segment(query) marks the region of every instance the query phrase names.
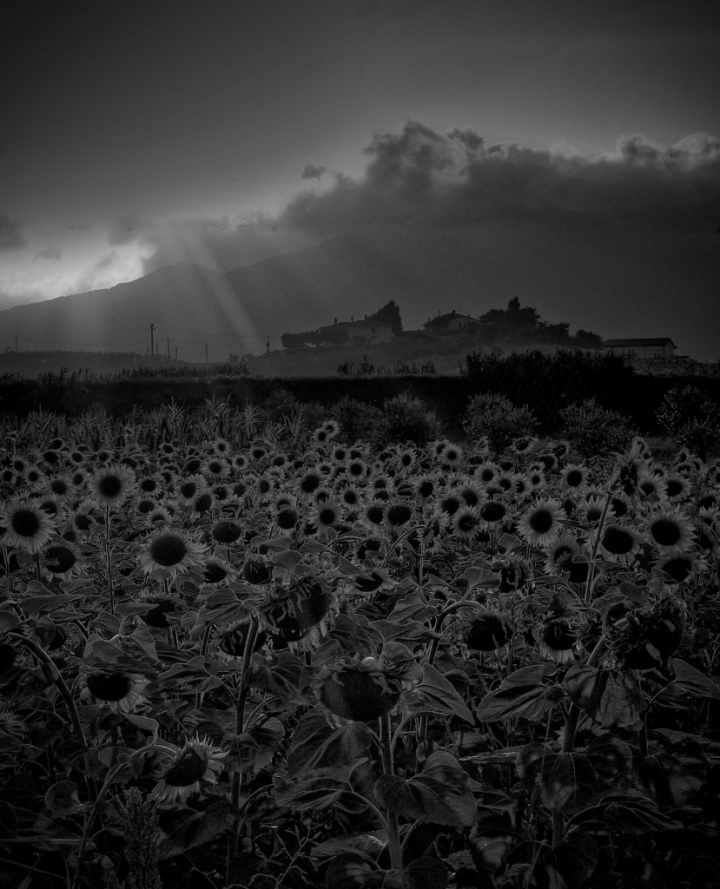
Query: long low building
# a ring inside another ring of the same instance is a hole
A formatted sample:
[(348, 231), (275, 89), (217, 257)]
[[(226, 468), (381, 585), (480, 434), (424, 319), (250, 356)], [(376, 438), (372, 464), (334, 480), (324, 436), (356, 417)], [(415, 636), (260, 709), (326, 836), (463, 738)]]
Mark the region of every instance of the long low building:
[(612, 353), (633, 355), (644, 358), (651, 358), (655, 357), (666, 358), (674, 358), (674, 351), (677, 347), (670, 338), (628, 338), (624, 339), (608, 339), (603, 342), (603, 347)]

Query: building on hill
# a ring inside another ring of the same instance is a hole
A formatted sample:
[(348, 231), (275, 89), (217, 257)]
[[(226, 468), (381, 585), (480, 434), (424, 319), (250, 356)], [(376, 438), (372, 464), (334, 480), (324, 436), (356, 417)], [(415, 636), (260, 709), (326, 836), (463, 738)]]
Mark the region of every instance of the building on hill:
[(376, 345), (389, 342), (393, 339), (394, 333), (391, 325), (374, 322), (370, 319), (354, 321), (356, 320), (340, 322), (336, 319), (334, 324), (319, 328), (319, 346), (330, 346), (337, 345), (342, 339), (342, 334), (346, 333), (348, 337), (341, 343), (345, 345)]
[(480, 323), (479, 319), (453, 311), (439, 315), (426, 321), (423, 326), (424, 330), (430, 332), (441, 332), (466, 330)]
[(603, 348), (615, 354), (623, 354), (640, 358), (674, 358), (674, 351), (677, 347), (670, 338), (642, 338), (608, 339), (603, 342)]

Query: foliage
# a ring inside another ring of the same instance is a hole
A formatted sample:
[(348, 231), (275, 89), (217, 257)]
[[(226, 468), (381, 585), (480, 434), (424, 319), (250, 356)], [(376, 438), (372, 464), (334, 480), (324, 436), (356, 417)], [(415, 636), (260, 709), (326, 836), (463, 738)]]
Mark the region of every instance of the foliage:
[(505, 396), (494, 394), (479, 394), (471, 398), (465, 415), (464, 428), (470, 440), (477, 440), (486, 437), (492, 449), (501, 452), (510, 444), (512, 440), (521, 436), (531, 434), (537, 423), (532, 410), (525, 405), (517, 407)]
[[(272, 421), (260, 409), (209, 398), (194, 414), (175, 404), (116, 420), (99, 408), (74, 418), (37, 411), (20, 422), (0, 419), (0, 675), (0, 852), (3, 886), (207, 889), (304, 889), (308, 887), (543, 889), (717, 885), (720, 670), (720, 532), (717, 467), (679, 453), (670, 465), (656, 463), (641, 440), (622, 453), (571, 464), (563, 442), (526, 439), (502, 455), (486, 447), (385, 440), (380, 452), (338, 438), (336, 410), (312, 430), (299, 422), (290, 398), (279, 392)], [(425, 417), (423, 404), (407, 397), (386, 401), (379, 417), (404, 431)]]
[(396, 334), (402, 331), (403, 327), (399, 308), (393, 299), (391, 300), (374, 314), (365, 319), (367, 323), (371, 322), (377, 325), (387, 325), (391, 326), (393, 333)]
[(395, 397), (385, 400), (383, 404), (384, 419), (377, 432), (375, 438), (381, 445), (390, 442), (409, 442), (422, 446), (440, 437), (441, 429), (439, 422), (435, 414), (419, 399), (404, 393)]
[(383, 421), (383, 414), (381, 409), (367, 403), (353, 399), (348, 396), (343, 396), (333, 407), (333, 415), (337, 420), (340, 426), (340, 437), (345, 443), (350, 444), (360, 441), (367, 441), (374, 436), (376, 430)]
[(658, 422), (666, 434), (674, 438), (677, 444), (699, 455), (704, 459), (711, 454), (720, 452), (720, 405), (706, 392), (693, 385), (674, 386), (665, 396), (657, 415)]
[(570, 442), (581, 455), (587, 459), (594, 455), (605, 455), (612, 451), (620, 451), (627, 447), (638, 431), (626, 417), (619, 413), (598, 406), (593, 398), (585, 401), (581, 404), (570, 405), (561, 412), (562, 426), (560, 430), (561, 435)]
[(471, 394), (485, 392), (504, 395), (515, 402), (531, 405), (537, 419), (545, 428), (557, 428), (561, 411), (571, 404), (595, 397), (600, 406), (607, 406), (617, 394), (629, 388), (634, 373), (630, 362), (623, 356), (611, 354), (590, 354), (580, 351), (559, 350), (551, 356), (535, 350), (524, 354), (514, 354), (503, 358), (493, 355), (482, 355), (474, 352), (467, 356), (463, 370)]

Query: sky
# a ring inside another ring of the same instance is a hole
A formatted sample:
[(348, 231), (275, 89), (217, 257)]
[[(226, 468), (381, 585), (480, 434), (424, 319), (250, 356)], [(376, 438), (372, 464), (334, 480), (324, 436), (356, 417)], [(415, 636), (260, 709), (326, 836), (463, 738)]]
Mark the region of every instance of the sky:
[(114, 285), (184, 260), (224, 271), (279, 252), (307, 247), (361, 222), (422, 222), (444, 227), (494, 219), (590, 216), (597, 222), (681, 237), (708, 257), (718, 250), (720, 173), (720, 12), (716, 2), (527, 0), (162, 0), (109, 3), (12, 0), (4, 7), (0, 51), (0, 308)]

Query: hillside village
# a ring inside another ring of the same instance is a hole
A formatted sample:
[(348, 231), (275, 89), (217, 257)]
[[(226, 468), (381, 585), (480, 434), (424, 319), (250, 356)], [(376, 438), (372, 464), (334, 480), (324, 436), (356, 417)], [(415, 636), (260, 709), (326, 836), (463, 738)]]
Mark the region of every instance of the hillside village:
[(453, 341), (471, 339), (479, 345), (552, 345), (606, 350), (642, 359), (659, 358), (674, 358), (677, 347), (670, 338), (637, 338), (604, 340), (597, 334), (580, 328), (571, 336), (568, 322), (550, 323), (542, 320), (534, 306), (522, 306), (518, 298), (510, 299), (507, 309), (492, 309), (482, 315), (474, 316), (455, 309), (439, 313), (425, 322), (421, 330), (403, 331), (399, 306), (392, 300), (372, 315), (340, 321), (336, 317), (331, 325), (323, 326), (313, 331), (283, 334), (281, 340), (284, 350), (343, 347), (371, 347), (391, 343), (400, 339), (435, 340), (449, 344)]

